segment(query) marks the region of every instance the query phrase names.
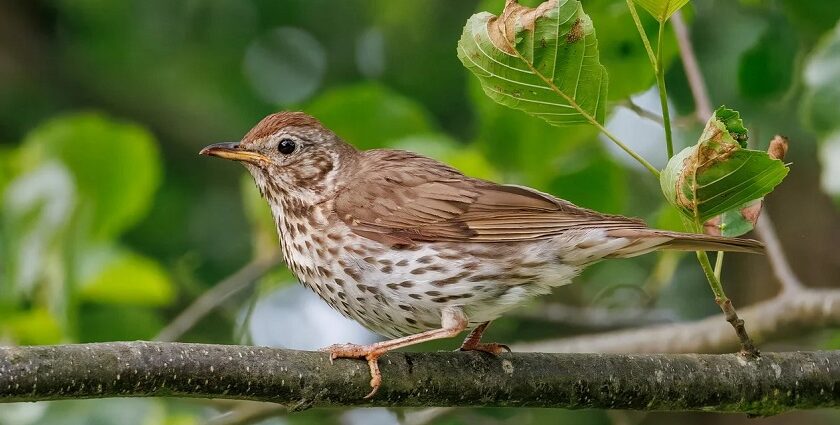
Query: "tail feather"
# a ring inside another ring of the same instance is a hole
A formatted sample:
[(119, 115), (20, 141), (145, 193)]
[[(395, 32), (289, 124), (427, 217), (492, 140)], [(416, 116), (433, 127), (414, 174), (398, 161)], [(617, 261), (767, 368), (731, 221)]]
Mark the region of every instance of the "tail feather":
[(643, 254), (654, 250), (663, 249), (686, 251), (719, 251), (742, 252), (758, 254), (764, 253), (764, 245), (760, 241), (742, 238), (733, 238), (707, 235), (676, 232), (651, 229), (623, 229), (608, 232), (610, 236), (628, 238), (633, 242), (612, 255), (618, 257), (630, 257)]

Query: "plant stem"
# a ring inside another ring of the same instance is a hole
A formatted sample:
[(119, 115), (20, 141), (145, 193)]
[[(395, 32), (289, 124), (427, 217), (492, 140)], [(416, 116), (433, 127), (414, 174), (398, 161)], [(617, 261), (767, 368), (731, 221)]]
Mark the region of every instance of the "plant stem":
[(663, 120), (663, 125), (665, 130), (667, 154), (669, 159), (673, 157), (674, 151), (669, 108), (667, 100), (667, 91), (664, 76), (664, 65), (662, 59), (663, 41), (663, 37), (665, 26), (665, 22), (660, 22), (657, 40), (656, 65), (655, 68), (662, 112)]
[(715, 297), (715, 301), (720, 307), (724, 314), (726, 319), (733, 327), (739, 340), (741, 347), (741, 354), (751, 359), (759, 357), (760, 353), (749, 336), (745, 328), (744, 320), (739, 318), (732, 302), (726, 295), (724, 291), (721, 283), (712, 267), (708, 257), (705, 251), (698, 251), (696, 255), (713, 292)]
[(633, 19), (638, 32), (641, 38), (651, 64), (651, 65), (655, 72), (657, 68), (657, 61), (656, 56), (653, 51), (646, 33), (636, 9), (633, 0), (626, 0), (628, 8)]
[(724, 251), (718, 251), (716, 256), (716, 260), (715, 264), (714, 273), (719, 282), (720, 280), (722, 271), (724, 256)]

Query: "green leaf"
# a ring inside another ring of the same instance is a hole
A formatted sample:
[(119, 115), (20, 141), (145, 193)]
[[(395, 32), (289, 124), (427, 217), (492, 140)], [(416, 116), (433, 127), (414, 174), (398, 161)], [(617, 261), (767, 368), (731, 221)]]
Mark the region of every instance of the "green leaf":
[(423, 133), (435, 130), (430, 115), (420, 104), (391, 90), (384, 86), (374, 83), (365, 83), (331, 90), (316, 99), (305, 108), (307, 112), (316, 117), (326, 126), (348, 142), (361, 149), (366, 149), (386, 147), (389, 141), (412, 134)]
[(600, 123), (604, 122), (608, 79), (606, 70), (599, 60), (598, 45), (592, 21), (577, 0), (548, 0), (533, 10), (510, 0), (497, 18), (488, 12), (477, 13), (468, 20), (457, 48), (458, 56), (465, 67), (478, 77), (486, 94), (496, 102), (543, 119), (554, 125), (565, 125), (591, 122), (590, 118)]
[(154, 192), (159, 184), (161, 169), (157, 147), (154, 139), (147, 131), (136, 125), (114, 121), (93, 112), (66, 116), (51, 120), (32, 131), (24, 141), (22, 156), (25, 163), (38, 164), (50, 160), (57, 160), (63, 163), (73, 176), (81, 198), (79, 214), (90, 229), (87, 236), (101, 240), (116, 236), (143, 217), (150, 206)]
[(709, 120), (698, 144), (685, 149), (673, 157), (661, 174), (660, 184), (667, 200), (674, 205), (687, 217), (699, 225), (716, 216), (740, 207), (769, 193), (781, 182), (788, 172), (788, 168), (780, 160), (774, 159), (765, 152), (745, 149), (746, 132), (737, 113), (722, 107), (715, 112), (715, 116)]
[(469, 176), (479, 178), (491, 180), (499, 180), (499, 174), (482, 153), (474, 146), (464, 146), (445, 134), (431, 133), (409, 136), (396, 140), (390, 144), (392, 148), (413, 151), (433, 158), (457, 168)]
[(763, 197), (759, 199), (725, 212), (719, 216), (720, 220), (719, 227), (721, 236), (730, 237), (737, 237), (747, 233), (753, 229), (757, 220), (762, 207)]
[(763, 34), (750, 49), (743, 53), (738, 66), (738, 81), (739, 91), (745, 96), (755, 100), (764, 101), (782, 96), (788, 91), (792, 84), (797, 63), (797, 54), (799, 47), (797, 32), (784, 18), (773, 18)]
[(85, 263), (80, 267), (95, 270), (81, 283), (78, 294), (81, 300), (98, 303), (145, 306), (166, 306), (174, 300), (174, 290), (173, 285), (164, 269), (155, 261), (134, 253), (109, 247), (101, 249), (87, 249)]
[(690, 0), (632, 0), (646, 10), (656, 19), (661, 22), (667, 21), (674, 13), (687, 4)]
[(572, 157), (576, 149), (583, 149), (588, 145), (597, 144), (597, 129), (589, 125), (559, 127), (553, 126), (542, 120), (537, 120), (520, 111), (508, 108), (493, 101), (484, 94), (478, 81), (473, 79), (469, 84), (469, 93), (476, 110), (477, 120), (477, 131), (476, 138), (471, 144), (510, 180), (543, 190), (548, 190), (548, 184), (557, 176), (562, 159)]
[(0, 322), (0, 339), (4, 339), (4, 334), (9, 334), (14, 342), (24, 345), (39, 345), (60, 343), (62, 340), (62, 331), (61, 326), (56, 317), (45, 308), (36, 308), (16, 314), (13, 314), (9, 317), (4, 317)]

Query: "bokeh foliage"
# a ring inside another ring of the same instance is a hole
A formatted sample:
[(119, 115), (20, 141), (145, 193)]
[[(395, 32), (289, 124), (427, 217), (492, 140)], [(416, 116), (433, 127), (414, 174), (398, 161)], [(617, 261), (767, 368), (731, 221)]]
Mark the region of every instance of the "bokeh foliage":
[[(589, 126), (558, 127), (493, 102), (456, 57), (456, 44), (470, 15), (478, 11), (501, 12), (503, 0), (396, 2), (385, 0), (206, 1), (202, 2), (57, 0), (2, 2), (0, 10), (0, 112), (0, 344), (33, 344), (151, 338), (192, 300), (254, 257), (273, 254), (277, 248), (267, 211), (241, 168), (195, 155), (203, 145), (238, 138), (264, 114), (281, 109), (300, 109), (313, 114), (359, 148), (395, 147), (414, 150), (444, 160), (475, 176), (535, 187), (593, 209), (642, 217), (659, 226), (679, 227), (679, 217), (664, 201), (657, 183), (615, 151)], [(754, 149), (762, 149), (775, 132), (790, 135), (793, 172), (767, 202), (795, 264), (804, 264), (807, 279), (817, 285), (835, 285), (840, 266), (829, 244), (840, 231), (840, 221), (829, 199), (840, 200), (840, 94), (839, 3), (820, 0), (693, 0), (683, 10), (713, 101), (740, 110)], [(658, 308), (682, 318), (698, 318), (716, 311), (695, 265), (682, 264), (660, 281), (649, 271), (676, 259), (652, 254), (632, 260), (604, 263), (586, 272), (576, 284), (540, 301), (616, 308)], [(655, 86), (655, 78), (624, 0), (581, 0), (597, 34), (600, 59), (611, 79), (604, 115), (608, 128), (640, 128), (640, 117), (627, 118), (627, 99)], [(213, 414), (207, 408), (184, 402), (109, 400), (0, 408), (0, 424), (69, 423), (200, 423)], [(262, 280), (255, 294), (236, 297), (188, 333), (184, 340), (227, 343), (248, 340), (242, 320), (252, 305), (288, 288), (289, 276), (282, 270)], [(666, 27), (663, 54), (677, 141), (682, 146), (695, 145), (703, 129), (692, 123), (693, 99), (686, 83), (670, 25)], [(603, 412), (478, 410), (445, 415), (438, 423), (557, 423), (611, 423)], [(731, 295), (744, 305), (768, 295), (768, 277), (760, 259), (727, 257), (732, 276), (746, 276)], [(537, 326), (516, 316), (494, 323), (490, 337), (507, 341), (555, 336), (577, 331), (565, 325)], [(322, 411), (287, 417), (289, 423), (366, 423), (352, 412)], [(637, 149), (663, 150), (661, 142), (632, 131), (620, 135)], [(301, 318), (301, 323), (268, 323), (279, 331), (319, 333), (317, 325)], [(659, 103), (637, 95), (632, 99), (657, 115)], [(645, 12), (641, 21), (649, 34), (655, 34), (658, 22)], [(660, 416), (652, 415), (640, 423), (655, 423)], [(451, 349), (451, 342), (429, 347)]]

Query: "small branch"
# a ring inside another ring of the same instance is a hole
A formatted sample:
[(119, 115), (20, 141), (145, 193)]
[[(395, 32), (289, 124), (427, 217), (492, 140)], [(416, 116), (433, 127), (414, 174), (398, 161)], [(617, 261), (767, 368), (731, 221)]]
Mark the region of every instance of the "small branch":
[(795, 292), (805, 287), (793, 271), (783, 251), (782, 246), (777, 236), (771, 220), (765, 210), (758, 220), (755, 230), (761, 240), (764, 242), (767, 256), (771, 267), (774, 274), (781, 284), (784, 292)]
[(231, 409), (208, 420), (204, 425), (246, 425), (255, 423), (286, 413), (290, 410), (284, 405), (272, 403), (251, 401), (241, 401)]
[[(637, 353), (689, 353), (696, 352), (715, 353), (728, 352), (738, 349), (739, 342), (730, 325), (721, 320), (719, 314), (694, 322), (660, 325), (530, 343), (512, 345), (514, 351), (587, 352)], [(741, 309), (740, 313), (743, 318), (751, 323), (751, 336), (759, 344), (830, 327), (840, 326), (840, 290), (823, 290), (803, 289), (794, 293), (786, 293), (769, 300)]]
[(734, 328), (739, 340), (741, 348), (740, 353), (749, 358), (754, 359), (759, 356), (759, 352), (746, 330), (744, 320), (739, 318), (732, 302), (726, 295), (720, 281), (712, 268), (706, 252), (699, 250), (696, 254), (701, 266), (715, 296), (715, 301), (720, 307), (724, 314), (726, 320)]
[(582, 328), (601, 330), (645, 326), (654, 324), (671, 323), (676, 322), (678, 318), (669, 312), (662, 310), (640, 309), (611, 309), (592, 307), (578, 307), (557, 303), (549, 303), (534, 309), (523, 311), (517, 314), (522, 317)]
[(173, 341), (177, 340), (210, 312), (232, 296), (248, 287), (249, 285), (282, 262), (282, 258), (278, 255), (274, 257), (254, 260), (244, 266), (236, 272), (220, 282), (197, 298), (192, 304), (185, 309), (155, 337), (155, 341)]
[(631, 99), (633, 98), (629, 98), (619, 104), (627, 108), (639, 116), (655, 123), (659, 125), (663, 125), (663, 118), (659, 115), (648, 110), (640, 106)]
[(89, 398), (160, 396), (268, 401), (286, 405), (296, 410), (319, 406), (468, 406), (594, 408), (642, 410), (696, 410), (774, 414), (793, 409), (840, 406), (840, 351), (816, 352), (765, 353), (759, 362), (746, 362), (738, 355), (671, 354), (667, 355), (572, 354), (519, 353), (491, 356), (480, 353), (388, 353), (380, 360), (385, 382), (375, 398), (362, 398), (369, 390), (368, 368), (363, 361), (341, 359), (332, 364), (325, 353), (254, 347), (171, 343), (134, 342), (76, 345), (0, 348), (0, 402), (13, 402)]
[(679, 48), (681, 59), (683, 63), (687, 78), (695, 103), (695, 112), (698, 122), (704, 123), (713, 115), (713, 110), (704, 79), (700, 70), (698, 62), (690, 38), (687, 26), (682, 15), (681, 11), (677, 11), (671, 18), (672, 25), (674, 29)]

